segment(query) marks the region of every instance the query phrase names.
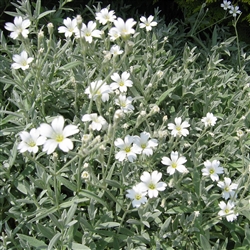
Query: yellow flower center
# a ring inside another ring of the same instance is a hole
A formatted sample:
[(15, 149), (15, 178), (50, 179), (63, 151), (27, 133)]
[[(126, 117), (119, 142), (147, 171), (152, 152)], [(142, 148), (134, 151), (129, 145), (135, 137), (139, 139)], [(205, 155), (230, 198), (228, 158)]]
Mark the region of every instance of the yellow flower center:
[(154, 190), (156, 187), (154, 183), (150, 183), (148, 186), (148, 188)]
[(144, 143), (145, 144), (141, 144), (141, 148), (144, 149), (148, 146)]
[(32, 140), (31, 142), (30, 140), (27, 144), (31, 147), (37, 146), (36, 145), (36, 143)]
[(229, 191), (229, 187), (225, 187), (224, 191), (225, 190), (227, 193)]
[(63, 141), (64, 140), (64, 136), (62, 135), (56, 135), (55, 140), (59, 143)]
[(123, 34), (127, 34), (128, 30), (125, 28), (121, 30), (122, 35)]
[(89, 37), (90, 35), (91, 37), (91, 31), (90, 33), (89, 31), (85, 33), (85, 36)]
[(26, 60), (22, 60), (21, 63), (22, 66), (27, 66), (27, 61)]
[(129, 153), (131, 150), (131, 148), (129, 147), (127, 147), (124, 149), (126, 153)]
[(126, 102), (120, 102), (121, 107), (126, 107)]
[(180, 125), (177, 125), (175, 129), (179, 132), (177, 133), (181, 133), (181, 129), (182, 129)]
[(173, 167), (171, 168), (175, 168), (173, 169), (177, 168), (177, 163), (176, 162), (172, 162), (171, 166)]
[(120, 81), (119, 84), (120, 86), (124, 86), (125, 85), (123, 81)]
[(227, 207), (224, 211), (227, 215), (230, 211)]
[(214, 169), (210, 169), (209, 172), (210, 174), (214, 174), (215, 173)]
[(139, 200), (143, 197), (139, 194), (136, 194), (135, 197), (136, 200)]

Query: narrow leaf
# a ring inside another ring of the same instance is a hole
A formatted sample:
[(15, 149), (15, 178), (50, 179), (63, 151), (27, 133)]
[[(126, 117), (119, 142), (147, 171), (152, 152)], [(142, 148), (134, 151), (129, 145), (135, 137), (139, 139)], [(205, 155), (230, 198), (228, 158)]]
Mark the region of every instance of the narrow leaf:
[(87, 190), (82, 190), (79, 194), (83, 196), (85, 196), (91, 199), (93, 199), (101, 204), (107, 208), (108, 208), (108, 206), (100, 197), (93, 193)]
[(46, 11), (40, 14), (37, 19), (41, 19), (43, 17), (47, 15), (55, 12), (57, 10), (49, 10), (47, 11)]
[(205, 237), (202, 235), (200, 235), (200, 241), (202, 250), (203, 249), (210, 250), (211, 248), (211, 246), (209, 242), (206, 238), (207, 237)]
[(160, 106), (159, 105), (163, 102), (161, 101), (164, 101), (175, 88), (176, 87), (173, 87), (169, 89), (162, 94), (156, 103), (156, 105)]
[(37, 239), (30, 236), (25, 235), (21, 234), (17, 234), (20, 239), (27, 241), (27, 243), (31, 246), (35, 247), (36, 248), (43, 249), (47, 249), (47, 245), (42, 241), (41, 240), (37, 240)]

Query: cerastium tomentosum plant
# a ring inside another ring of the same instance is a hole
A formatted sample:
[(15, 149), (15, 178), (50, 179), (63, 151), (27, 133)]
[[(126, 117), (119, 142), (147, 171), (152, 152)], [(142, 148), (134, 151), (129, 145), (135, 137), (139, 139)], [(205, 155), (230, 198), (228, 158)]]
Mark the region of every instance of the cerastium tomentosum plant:
[[(41, 0), (31, 6), (29, 1), (22, 1), (14, 5), (18, 8), (12, 23), (6, 23), (5, 29), (11, 32), (9, 44), (1, 32), (1, 69), (3, 73), (0, 80), (3, 85), (1, 105), (1, 136), (3, 141), (0, 147), (2, 164), (0, 169), (1, 177), (1, 249), (155, 249), (212, 249), (223, 249), (249, 246), (249, 235), (249, 137), (250, 118), (249, 109), (249, 81), (246, 56), (233, 61), (241, 43), (237, 39), (236, 51), (233, 39), (218, 40), (210, 50), (201, 51), (198, 42), (196, 48), (185, 36), (178, 23), (163, 24), (157, 13), (149, 16), (121, 18), (109, 7), (94, 6), (91, 10), (94, 15), (91, 21), (81, 15), (71, 16), (69, 11), (58, 27), (50, 22), (46, 25), (39, 24), (43, 17), (48, 17), (57, 10), (41, 12)], [(236, 26), (239, 9), (224, 0), (221, 6), (233, 16)]]

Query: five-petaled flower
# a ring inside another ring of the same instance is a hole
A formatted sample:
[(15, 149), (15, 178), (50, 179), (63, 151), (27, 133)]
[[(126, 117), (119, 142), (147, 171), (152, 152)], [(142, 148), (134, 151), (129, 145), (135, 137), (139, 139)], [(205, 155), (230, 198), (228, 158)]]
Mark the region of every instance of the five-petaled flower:
[(105, 8), (100, 11), (101, 12), (96, 13), (96, 20), (98, 20), (101, 24), (105, 25), (108, 22), (114, 22), (114, 21), (116, 18), (117, 17), (113, 14), (116, 13), (112, 10), (110, 11), (106, 8)]
[(147, 196), (147, 188), (141, 183), (138, 184), (132, 187), (132, 189), (127, 190), (127, 192), (126, 197), (131, 199), (132, 201), (133, 199), (132, 203), (133, 207), (139, 208), (138, 207), (142, 205), (140, 204), (145, 204), (147, 201), (146, 194)]
[(123, 52), (123, 50), (121, 50), (119, 45), (113, 45), (110, 50), (111, 56), (112, 54), (114, 58), (115, 57), (118, 55), (122, 54)]
[(120, 106), (121, 110), (125, 113), (127, 113), (134, 110), (134, 106), (132, 104), (133, 98), (131, 96), (127, 97), (124, 95), (119, 95), (117, 100), (116, 98), (115, 100), (115, 104)]
[(34, 58), (30, 57), (28, 57), (28, 55), (26, 51), (22, 51), (20, 55), (14, 54), (13, 57), (13, 61), (16, 61), (10, 66), (14, 69), (17, 69), (22, 68), (20, 69), (25, 70), (29, 68), (29, 64), (33, 61)]
[(159, 191), (164, 191), (167, 185), (163, 182), (159, 182), (162, 176), (162, 173), (158, 172), (159, 171), (154, 171), (150, 174), (149, 172), (144, 171), (141, 177), (140, 178), (142, 182), (142, 185), (146, 188), (148, 192), (148, 196), (151, 198), (159, 196), (158, 195)]
[(185, 120), (182, 124), (182, 118), (180, 117), (176, 117), (175, 120), (175, 124), (173, 123), (169, 123), (168, 125), (168, 129), (171, 130), (172, 130), (171, 133), (174, 137), (179, 136), (184, 136), (184, 137), (188, 135), (189, 133), (188, 129), (185, 129), (191, 125), (186, 121)]
[(219, 204), (220, 209), (221, 209), (218, 214), (218, 215), (222, 217), (226, 217), (227, 221), (232, 222), (232, 221), (237, 219), (238, 213), (237, 214), (234, 210), (235, 204), (230, 200), (226, 203), (223, 201), (222, 200)]
[(94, 101), (95, 100), (99, 97), (101, 97), (102, 101), (105, 102), (109, 100), (109, 93), (113, 92), (112, 91), (109, 85), (108, 85), (104, 82), (102, 80), (98, 80), (90, 83), (90, 86), (87, 87), (84, 93), (89, 95), (90, 100), (92, 97)]
[(231, 179), (226, 177), (225, 176), (224, 181), (220, 181), (217, 183), (217, 187), (218, 186), (223, 190), (222, 195), (223, 198), (227, 200), (227, 199), (232, 198), (234, 197), (235, 193), (235, 191), (234, 190), (238, 188), (238, 184), (232, 183), (231, 184)]
[(187, 173), (188, 171), (186, 167), (183, 164), (187, 161), (185, 157), (181, 156), (180, 158), (178, 152), (172, 151), (171, 154), (170, 158), (166, 157), (163, 157), (161, 163), (168, 166), (167, 171), (170, 175), (172, 175), (174, 174), (176, 170), (181, 173)]
[(208, 160), (207, 159), (204, 163), (205, 168), (202, 169), (202, 175), (206, 176), (210, 176), (210, 178), (214, 181), (218, 181), (219, 179), (218, 173), (219, 174), (223, 174), (224, 170), (223, 167), (218, 167), (220, 166), (220, 162), (217, 160), (213, 160), (212, 162)]
[(231, 14), (235, 17), (238, 15), (236, 14), (241, 14), (241, 11), (240, 11), (238, 6), (233, 7), (235, 6), (231, 6), (229, 12)]
[(214, 126), (216, 123), (217, 119), (213, 114), (208, 112), (206, 115), (206, 117), (204, 117), (200, 120), (205, 124), (205, 127), (210, 126)]
[(25, 131), (20, 132), (19, 134), (22, 140), (19, 144), (17, 148), (22, 153), (24, 153), (26, 151), (36, 153), (38, 152), (38, 146), (42, 145), (45, 143), (46, 139), (46, 137), (40, 135), (40, 133), (37, 129), (33, 128), (29, 133)]
[(77, 26), (77, 20), (75, 19), (71, 20), (68, 16), (68, 18), (63, 20), (63, 22), (65, 26), (61, 26), (58, 28), (58, 32), (60, 33), (64, 33), (65, 37), (68, 38), (66, 37), (70, 37), (75, 33), (76, 33), (78, 29)]
[(95, 113), (91, 114), (86, 114), (82, 117), (82, 121), (84, 122), (88, 121), (92, 121), (91, 125), (90, 125), (93, 131), (94, 130), (101, 131), (99, 130), (104, 129), (108, 126), (106, 125), (108, 125), (105, 119), (101, 116), (99, 116)]
[(27, 29), (30, 25), (31, 24), (30, 20), (26, 19), (27, 20), (23, 20), (21, 16), (18, 16), (14, 18), (14, 24), (9, 22), (5, 24), (5, 29), (9, 31), (11, 31), (10, 36), (11, 38), (16, 39), (17, 39), (20, 34), (23, 38), (27, 38), (29, 33), (29, 30)]
[(130, 73), (126, 72), (123, 72), (121, 76), (117, 73), (113, 73), (115, 74), (111, 75), (111, 78), (114, 82), (111, 83), (110, 86), (112, 90), (119, 88), (120, 92), (125, 92), (127, 91), (127, 87), (131, 87), (133, 84), (133, 82), (127, 78), (131, 77), (130, 76)]
[(43, 151), (47, 152), (47, 154), (50, 154), (54, 152), (57, 146), (63, 151), (66, 152), (73, 149), (73, 145), (72, 141), (68, 138), (67, 137), (75, 134), (79, 132), (79, 130), (77, 126), (73, 125), (67, 125), (64, 129), (64, 119), (62, 116), (58, 116), (60, 117), (56, 117), (52, 122), (51, 125), (44, 123), (40, 125), (39, 130), (41, 135), (46, 137), (48, 138), (44, 144), (43, 149)]
[(129, 135), (125, 136), (124, 140), (120, 138), (117, 138), (114, 143), (116, 147), (117, 147), (121, 150), (115, 154), (115, 158), (119, 161), (123, 161), (127, 158), (130, 162), (132, 162), (137, 158), (137, 154), (139, 154), (141, 153), (141, 149), (135, 144), (134, 143), (134, 137)]
[(151, 31), (153, 26), (156, 26), (157, 24), (156, 20), (155, 22), (154, 20), (153, 22), (154, 16), (151, 15), (147, 18), (143, 16), (140, 19), (141, 22), (143, 22), (139, 24), (139, 27), (142, 28), (146, 28), (146, 31)]
[(79, 30), (78, 28), (75, 33), (76, 34), (76, 38), (85, 38), (85, 39), (88, 43), (92, 43), (93, 39), (93, 37), (98, 38), (102, 37), (101, 36), (101, 31), (96, 29), (96, 23), (92, 21), (89, 21), (87, 25), (83, 23), (82, 24), (82, 28)]
[(231, 9), (231, 1), (223, 0), (223, 4), (222, 2), (221, 6), (224, 10)]
[(142, 132), (141, 134), (140, 132), (140, 137), (138, 136), (134, 136), (134, 140), (136, 145), (141, 149), (141, 154), (144, 155), (149, 156), (153, 154), (153, 149), (157, 147), (158, 145), (158, 141), (155, 139), (150, 139), (149, 141), (150, 135), (150, 134), (146, 132)]
[(115, 40), (117, 38), (121, 36), (122, 37), (126, 37), (130, 35), (135, 33), (135, 30), (132, 28), (136, 23), (133, 18), (130, 18), (126, 20), (126, 22), (121, 18), (120, 17), (116, 20), (114, 20), (114, 23), (115, 27), (111, 28), (109, 32), (110, 37), (111, 35), (111, 40)]

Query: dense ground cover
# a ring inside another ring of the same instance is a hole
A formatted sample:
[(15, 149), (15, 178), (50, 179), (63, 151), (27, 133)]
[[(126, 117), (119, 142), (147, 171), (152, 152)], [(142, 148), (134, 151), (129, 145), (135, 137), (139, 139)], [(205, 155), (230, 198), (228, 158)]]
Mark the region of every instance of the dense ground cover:
[[(165, 24), (156, 12), (154, 16), (122, 19), (114, 11), (99, 5), (86, 8), (86, 16), (72, 16), (65, 2), (61, 1), (58, 9), (44, 11), (39, 0), (32, 7), (28, 0), (16, 4), (16, 13), (12, 12), (13, 22), (4, 24), (11, 37), (0, 36), (1, 98), (0, 122), (1, 126), (0, 165), (1, 243), (0, 249), (247, 249), (250, 244), (249, 213), (249, 184), (250, 106), (249, 47), (238, 40), (237, 27), (240, 10), (224, 1), (220, 7), (225, 9), (225, 18), (231, 19), (235, 34), (230, 33), (228, 27), (215, 24), (204, 29), (206, 9), (204, 5), (198, 15), (187, 20)], [(53, 15), (61, 17), (63, 21), (58, 27), (49, 22), (44, 26), (44, 18)]]

